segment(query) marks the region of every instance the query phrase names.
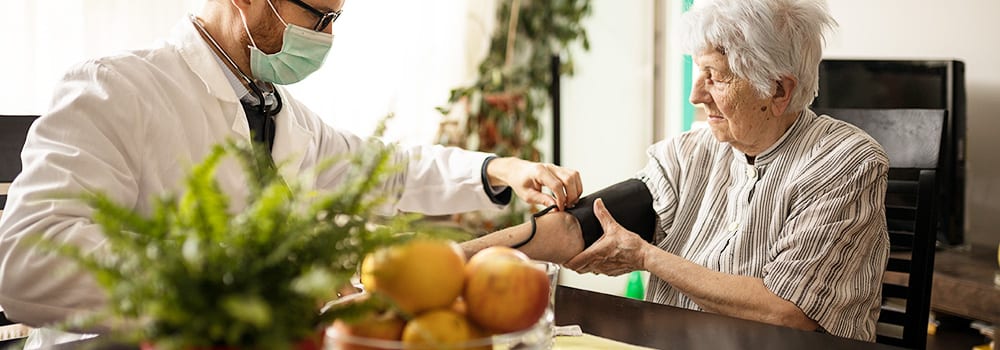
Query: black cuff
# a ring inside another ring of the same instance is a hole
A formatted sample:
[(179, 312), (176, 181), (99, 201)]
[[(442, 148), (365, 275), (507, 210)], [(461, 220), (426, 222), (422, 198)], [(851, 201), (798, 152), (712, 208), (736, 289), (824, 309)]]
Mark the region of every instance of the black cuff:
[(579, 223), (586, 248), (592, 245), (604, 232), (600, 222), (593, 213), (593, 203), (597, 198), (601, 198), (614, 219), (625, 228), (639, 235), (647, 242), (652, 242), (656, 221), (656, 216), (652, 206), (652, 196), (644, 183), (637, 179), (630, 179), (608, 187), (580, 199), (574, 208), (570, 208), (566, 211), (575, 217)]
[(494, 191), (489, 184), (487, 170), (488, 163), (498, 157), (494, 156), (489, 156), (483, 162), (481, 170), (481, 180), (485, 194), (486, 194), (493, 204), (506, 205), (510, 203), (512, 198), (512, 188), (508, 186), (498, 194), (494, 194)]

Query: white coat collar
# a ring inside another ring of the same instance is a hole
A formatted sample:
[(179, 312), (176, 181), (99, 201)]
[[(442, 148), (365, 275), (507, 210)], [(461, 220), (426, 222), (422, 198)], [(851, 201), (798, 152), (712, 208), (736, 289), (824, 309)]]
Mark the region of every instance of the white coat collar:
[[(232, 130), (241, 136), (243, 140), (250, 142), (249, 125), (236, 93), (225, 75), (224, 66), (220, 65), (214, 52), (191, 22), (187, 15), (174, 28), (169, 42), (175, 46), (193, 73), (200, 78), (209, 94), (230, 105), (232, 111), (236, 116), (233, 121)], [(303, 156), (313, 138), (313, 133), (298, 120), (299, 114), (309, 113), (291, 99), (288, 90), (276, 85), (277, 90), (284, 102), (284, 107), (276, 117), (277, 127), (272, 156), (279, 166), (279, 172), (285, 179), (292, 179), (301, 167), (304, 160)]]
[(226, 78), (221, 66), (217, 63), (215, 54), (191, 22), (188, 16), (184, 16), (174, 28), (169, 42), (175, 46), (191, 70), (202, 80), (209, 94), (225, 102), (234, 103), (239, 103), (238, 98)]

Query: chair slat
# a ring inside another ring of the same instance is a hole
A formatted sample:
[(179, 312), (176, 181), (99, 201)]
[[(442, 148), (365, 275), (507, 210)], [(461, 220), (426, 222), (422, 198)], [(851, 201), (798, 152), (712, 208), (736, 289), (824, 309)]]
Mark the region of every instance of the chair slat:
[(878, 322), (883, 323), (898, 325), (904, 325), (906, 321), (906, 316), (904, 313), (883, 308), (880, 313), (879, 317)]
[(900, 298), (905, 299), (907, 296), (909, 290), (908, 287), (900, 285), (885, 283), (883, 283), (882, 294), (883, 298)]
[(889, 231), (893, 231), (914, 232), (916, 223), (913, 219), (907, 220), (903, 220), (887, 217), (886, 220), (887, 227)]
[(886, 206), (899, 207), (912, 207), (916, 204), (918, 199), (918, 195), (914, 193), (895, 193), (887, 191), (885, 201)]
[(915, 220), (916, 216), (916, 207), (887, 206), (885, 207), (886, 214), (887, 218), (891, 218), (895, 220), (902, 220), (911, 221)]
[(912, 247), (914, 243), (914, 236), (911, 232), (899, 231), (889, 231), (889, 237), (891, 246), (896, 247)]
[(914, 194), (918, 193), (919, 186), (918, 182), (911, 180), (906, 180), (895, 178), (890, 177), (887, 183), (887, 192), (896, 193), (910, 193)]
[(909, 260), (894, 258), (889, 258), (887, 264), (886, 270), (889, 271), (909, 273), (911, 268), (911, 261)]

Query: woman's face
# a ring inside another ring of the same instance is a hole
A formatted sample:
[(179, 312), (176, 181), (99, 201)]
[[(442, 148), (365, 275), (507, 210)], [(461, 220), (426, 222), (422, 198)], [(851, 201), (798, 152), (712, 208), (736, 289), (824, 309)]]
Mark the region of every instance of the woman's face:
[[(749, 155), (753, 156), (770, 147), (784, 132), (790, 124), (782, 122), (781, 114), (785, 111), (783, 107), (774, 105), (774, 99), (770, 96), (761, 98), (746, 79), (736, 77), (729, 68), (727, 57), (714, 49), (706, 51), (695, 57), (695, 62), (700, 69), (700, 73), (696, 78), (690, 97), (691, 104), (701, 105), (708, 117), (708, 123), (716, 139), (721, 142), (729, 143), (737, 149)], [(774, 109), (780, 107), (780, 112)]]

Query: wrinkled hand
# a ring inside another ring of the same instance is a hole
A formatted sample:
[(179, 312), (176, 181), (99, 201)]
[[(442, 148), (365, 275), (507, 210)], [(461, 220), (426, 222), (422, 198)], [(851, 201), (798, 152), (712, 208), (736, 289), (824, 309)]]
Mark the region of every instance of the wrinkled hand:
[(645, 250), (652, 246), (643, 240), (639, 235), (624, 228), (613, 218), (603, 203), (602, 198), (594, 201), (594, 213), (600, 222), (605, 233), (593, 245), (566, 262), (564, 266), (580, 273), (594, 273), (615, 276), (633, 271), (645, 269)]
[[(510, 186), (518, 196), (522, 198), (528, 203), (546, 206), (556, 205), (560, 211), (576, 204), (582, 192), (582, 183), (579, 172), (551, 164), (536, 163), (510, 157), (495, 159), (488, 164), (487, 173), (491, 185), (498, 186)], [(551, 191), (552, 195), (542, 192), (544, 186)]]

